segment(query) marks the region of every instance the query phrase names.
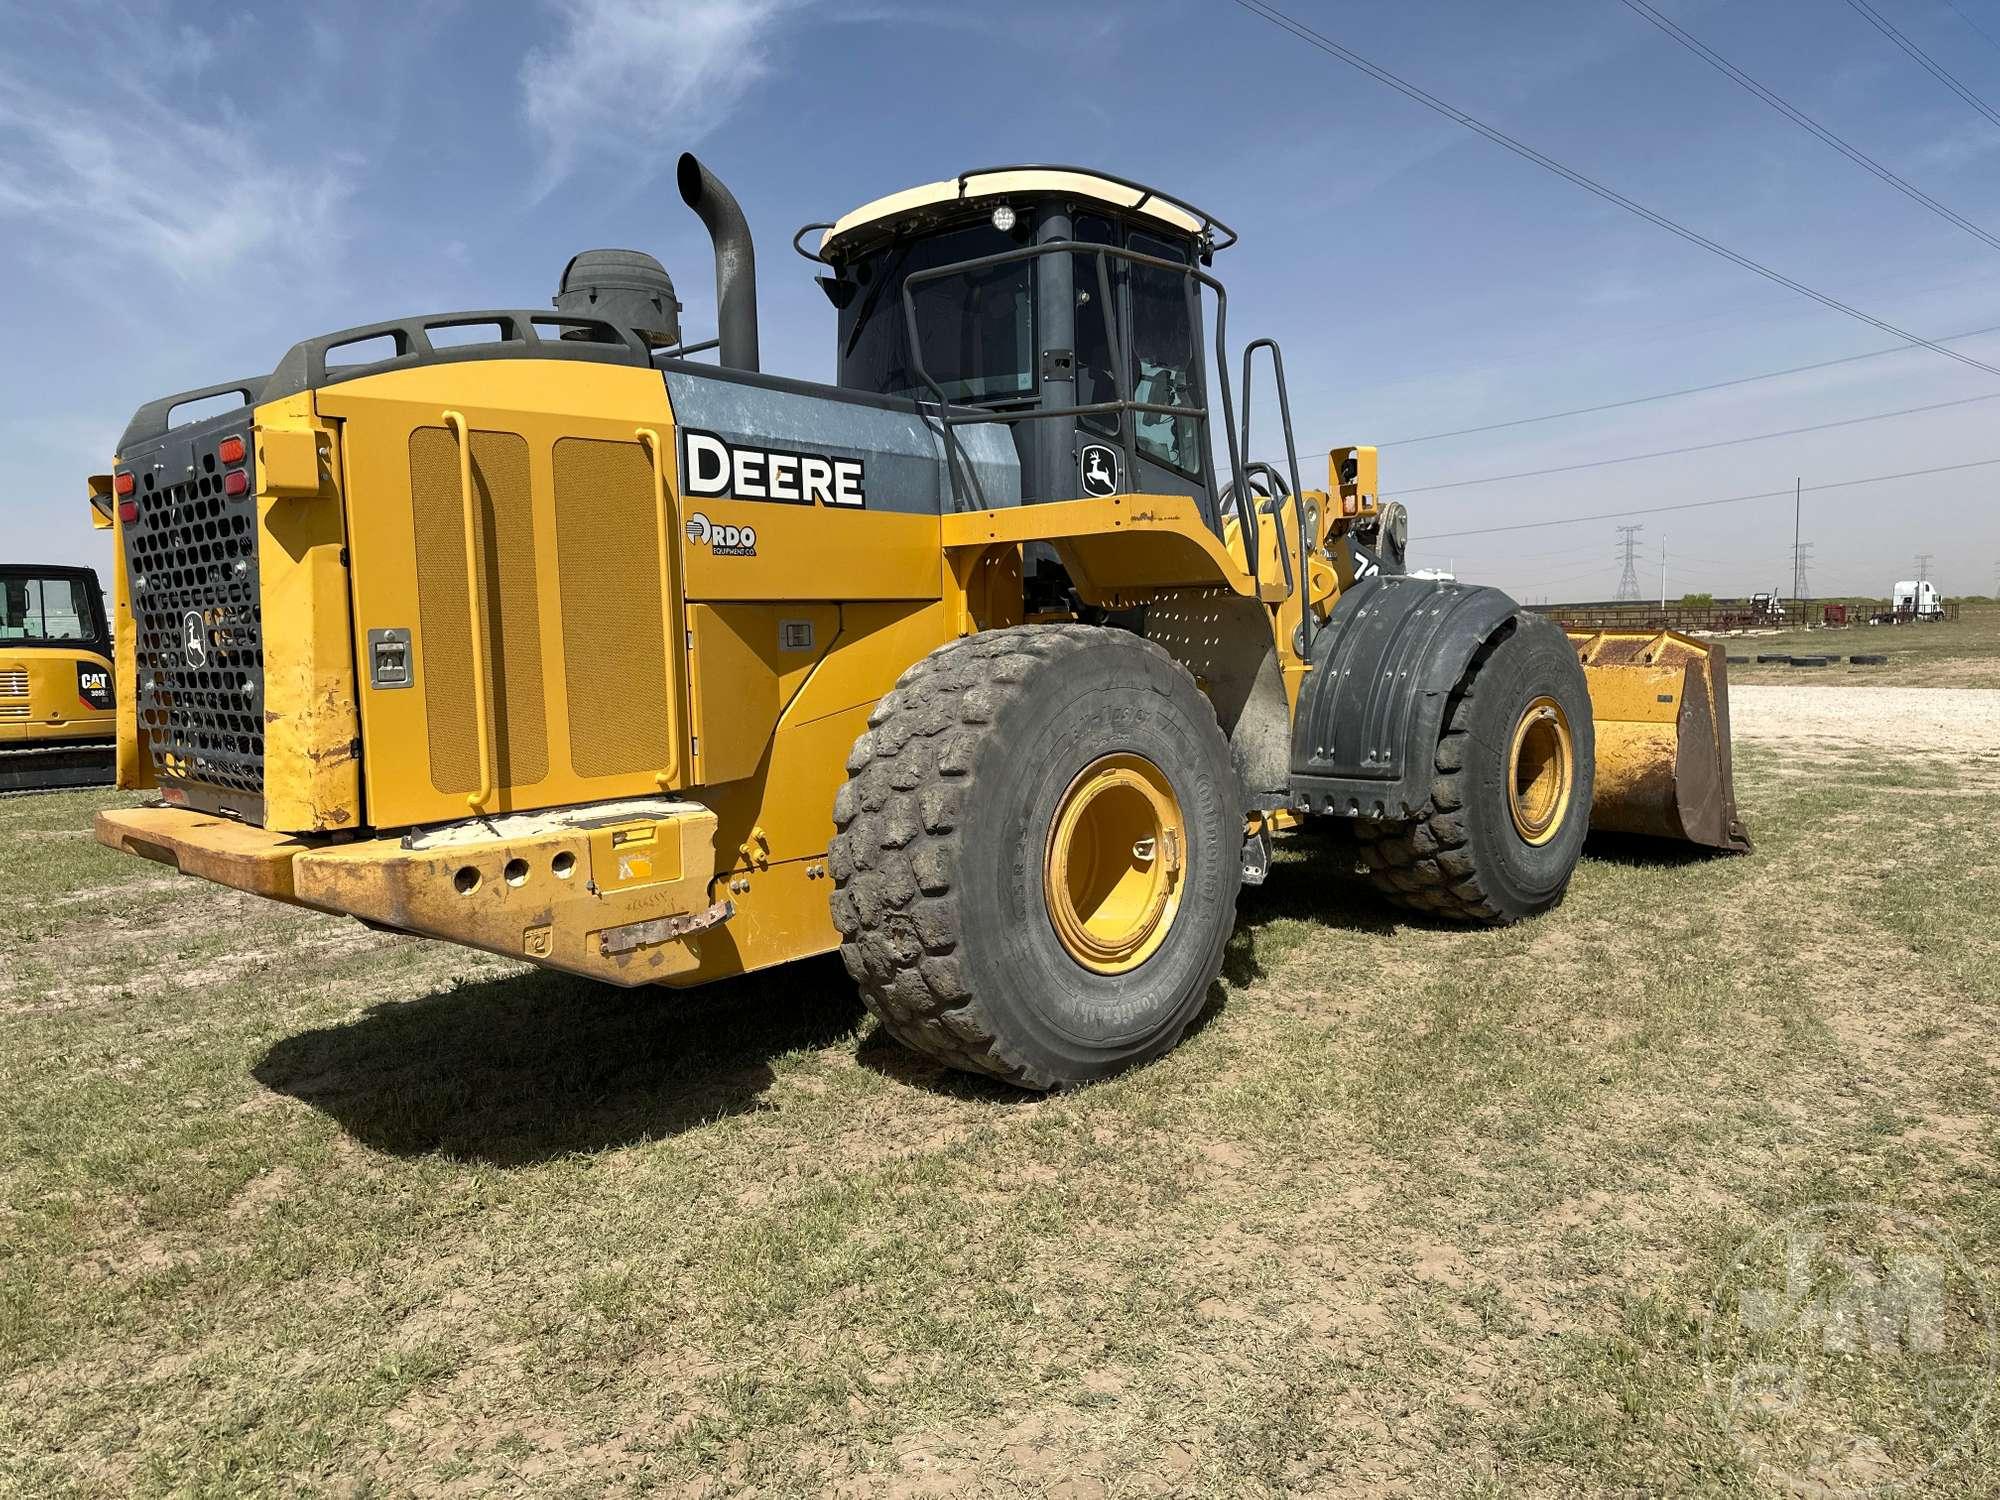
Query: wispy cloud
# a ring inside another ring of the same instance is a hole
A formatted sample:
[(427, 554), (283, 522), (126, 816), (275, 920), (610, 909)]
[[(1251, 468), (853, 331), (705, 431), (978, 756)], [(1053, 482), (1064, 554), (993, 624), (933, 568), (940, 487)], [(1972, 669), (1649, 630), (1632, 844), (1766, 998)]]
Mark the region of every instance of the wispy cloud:
[[(231, 115), (208, 74), (217, 58), (217, 36), (107, 8), (96, 25), (74, 27), (69, 40), (94, 52), (88, 72), (103, 85), (87, 95), (50, 88), (12, 64), (0, 63), (0, 217), (23, 221), (38, 235), (43, 253), (81, 254), (101, 263), (150, 265), (187, 281), (212, 278), (253, 257), (280, 250), (292, 261), (319, 259), (331, 241), (338, 210), (352, 188), (348, 168), (336, 159), (305, 168), (278, 162), (258, 148), (259, 133)], [(201, 100), (198, 113), (183, 100)]]
[(781, 18), (799, 8), (798, 0), (555, 0), (562, 32), (552, 45), (529, 51), (519, 75), (525, 119), (544, 149), (538, 192), (546, 193), (593, 153), (618, 161), (656, 160), (666, 146), (691, 144), (719, 126), (753, 86), (769, 73), (768, 45)]

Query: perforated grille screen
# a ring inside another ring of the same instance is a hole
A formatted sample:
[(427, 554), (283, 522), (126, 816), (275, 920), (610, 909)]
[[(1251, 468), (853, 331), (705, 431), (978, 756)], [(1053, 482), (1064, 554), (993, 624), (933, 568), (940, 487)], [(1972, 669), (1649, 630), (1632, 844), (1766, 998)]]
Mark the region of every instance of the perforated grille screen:
[[(482, 626), (496, 787), (525, 786), (543, 782), (549, 770), (528, 444), (519, 434), (474, 430), (470, 442), (483, 613)], [(479, 782), (464, 522), (456, 437), (444, 427), (420, 427), (411, 432), (409, 451), (431, 782), (442, 793), (470, 792)]]
[(553, 449), (564, 655), (572, 758), (576, 774), (593, 777), (665, 768), (669, 755), (668, 691), (663, 650), (656, 500), (652, 461), (643, 444), (564, 438)]
[(258, 532), (254, 485), (245, 482), (243, 494), (230, 497), (216, 447), (231, 435), (249, 443), (248, 414), (209, 429), (171, 434), (145, 455), (152, 463), (125, 456), (137, 479), (138, 519), (123, 525), (134, 617), (138, 720), (149, 740), (154, 771), (162, 786), (206, 787), (261, 799), (264, 783), (264, 664), (259, 603)]

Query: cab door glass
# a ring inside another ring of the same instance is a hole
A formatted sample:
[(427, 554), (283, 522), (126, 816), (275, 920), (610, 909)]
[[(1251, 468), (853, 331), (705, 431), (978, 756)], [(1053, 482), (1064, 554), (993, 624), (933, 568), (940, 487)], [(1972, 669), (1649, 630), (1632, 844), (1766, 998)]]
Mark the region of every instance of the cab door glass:
[[(1129, 331), (1134, 401), (1147, 404), (1198, 407), (1204, 404), (1193, 374), (1197, 365), (1197, 342), (1186, 273), (1132, 262), (1129, 272)], [(1136, 412), (1138, 448), (1142, 455), (1190, 477), (1201, 470), (1199, 421), (1192, 417)], [(1128, 243), (1133, 252), (1179, 262), (1186, 261), (1186, 247), (1134, 231)]]
[[(1124, 276), (1123, 263), (1113, 258), (1104, 262), (1105, 276), (1100, 278), (1098, 256), (1086, 253), (1072, 253), (1071, 262), (1074, 301), (1074, 344), (1077, 405), (1090, 405), (1118, 399), (1108, 321), (1114, 314), (1116, 297)], [(1073, 222), (1073, 238), (1082, 242), (1117, 246), (1117, 227), (1110, 221), (1099, 216), (1078, 214)], [(1114, 439), (1122, 435), (1118, 413), (1098, 413), (1078, 417), (1080, 426)], [(1113, 306), (1106, 306), (1106, 281)]]

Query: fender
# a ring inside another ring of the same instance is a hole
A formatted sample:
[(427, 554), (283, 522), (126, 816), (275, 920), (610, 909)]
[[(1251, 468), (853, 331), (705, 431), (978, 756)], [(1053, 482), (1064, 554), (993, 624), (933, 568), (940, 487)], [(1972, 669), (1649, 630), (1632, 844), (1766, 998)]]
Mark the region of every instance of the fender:
[(1372, 819), (1411, 817), (1429, 797), (1435, 751), (1449, 697), (1478, 649), (1517, 613), (1517, 603), (1498, 589), (1379, 574), (1362, 580), (1341, 595), (1328, 621), (1314, 634), (1311, 669), (1301, 688), (1292, 737), (1292, 785), (1306, 811)]

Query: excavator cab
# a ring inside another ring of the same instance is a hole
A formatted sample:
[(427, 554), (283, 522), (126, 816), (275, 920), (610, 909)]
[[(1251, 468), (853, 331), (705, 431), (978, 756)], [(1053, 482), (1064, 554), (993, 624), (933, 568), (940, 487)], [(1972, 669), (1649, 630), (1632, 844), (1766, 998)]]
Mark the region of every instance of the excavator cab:
[(0, 791), (38, 790), (105, 783), (111, 779), (115, 720), (111, 636), (100, 583), (91, 568), (0, 563)]

